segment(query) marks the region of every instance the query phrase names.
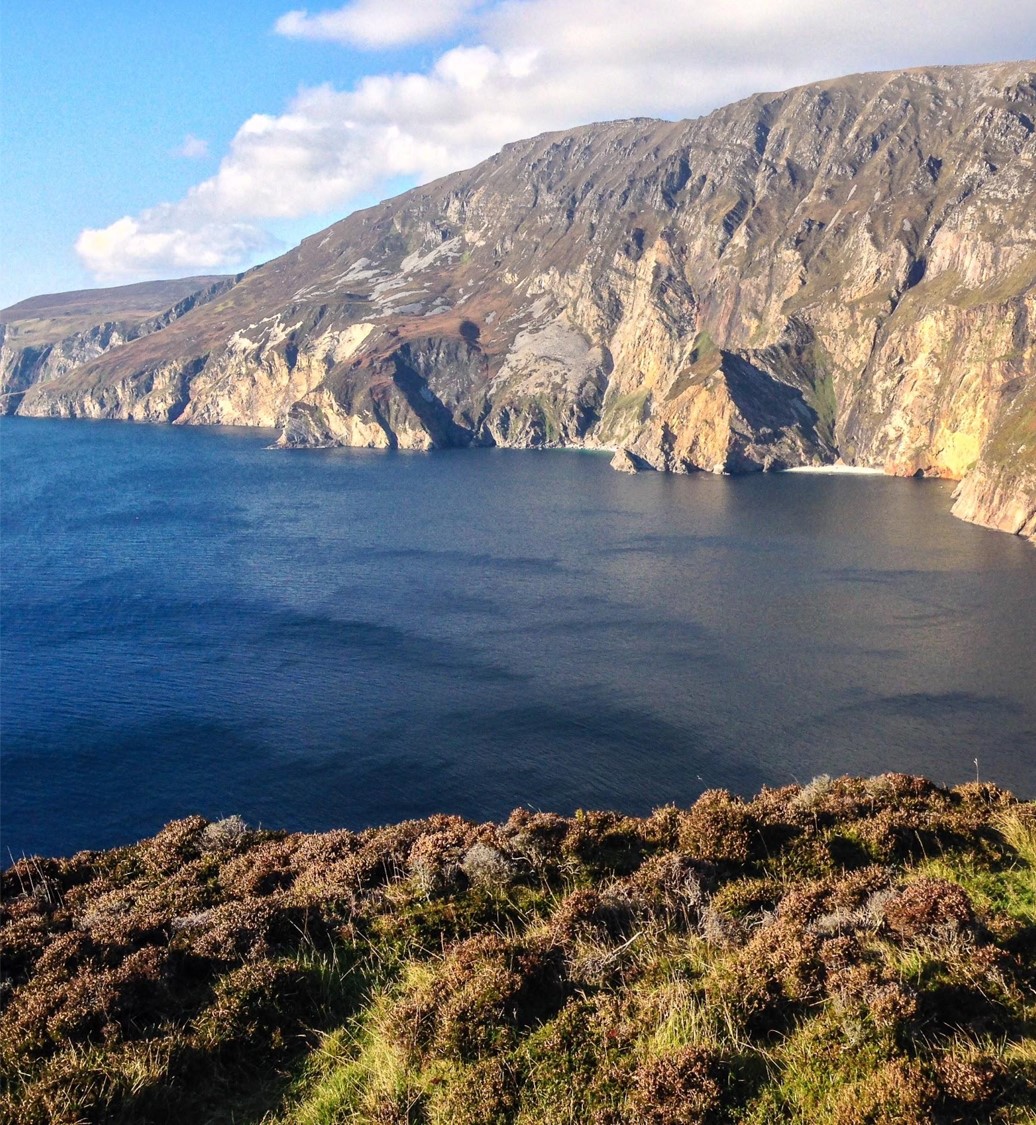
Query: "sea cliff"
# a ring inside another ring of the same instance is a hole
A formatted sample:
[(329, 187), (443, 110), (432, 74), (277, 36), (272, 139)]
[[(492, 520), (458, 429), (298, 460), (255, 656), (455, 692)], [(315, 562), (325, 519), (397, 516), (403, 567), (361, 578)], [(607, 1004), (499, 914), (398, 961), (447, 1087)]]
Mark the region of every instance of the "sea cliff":
[(1031, 62), (858, 75), (746, 99), (691, 122), (635, 120), (592, 125), (519, 142), (479, 165), (351, 215), (162, 327), (70, 367), (34, 367), (12, 357), (18, 392), (8, 403), (24, 415), (277, 426), (283, 447), (351, 445), (405, 449), (489, 445), (529, 447), (576, 445), (629, 451), (625, 463), (669, 471), (745, 472), (842, 461), (902, 475), (932, 475), (962, 480), (957, 515), (1031, 537), (1036, 520), (1036, 341), (1036, 68)]

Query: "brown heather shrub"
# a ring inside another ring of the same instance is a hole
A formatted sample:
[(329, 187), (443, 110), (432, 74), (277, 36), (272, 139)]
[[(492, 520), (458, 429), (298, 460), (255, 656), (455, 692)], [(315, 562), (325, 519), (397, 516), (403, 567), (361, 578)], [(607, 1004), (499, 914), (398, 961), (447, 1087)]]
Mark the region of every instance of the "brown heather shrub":
[(314, 886), (322, 886), (329, 872), (335, 870), (337, 865), (354, 853), (359, 845), (359, 836), (345, 829), (316, 834), (300, 834), (296, 840), (293, 857), (297, 881)]
[(191, 952), (197, 956), (228, 963), (244, 960), (255, 960), (270, 955), (268, 936), (275, 910), (267, 898), (251, 898), (225, 902), (193, 920), (193, 924), (183, 926), (180, 935)]
[(413, 844), (426, 832), (426, 824), (422, 821), (407, 821), (399, 824), (369, 829), (361, 834), (361, 846), (357, 856), (362, 859), (363, 880), (360, 887), (384, 885), (406, 877), (408, 873), (407, 861)]
[(892, 876), (889, 870), (872, 865), (846, 874), (839, 874), (811, 881), (801, 881), (792, 887), (778, 905), (778, 916), (795, 918), (821, 934), (827, 935), (863, 931), (872, 932), (878, 929), (882, 920), (883, 902), (892, 894), (887, 888)]
[(113, 967), (121, 963), (130, 953), (139, 949), (154, 946), (165, 947), (171, 929), (167, 916), (153, 911), (142, 911), (132, 914), (86, 914), (79, 920), (81, 929), (89, 934), (95, 953), (91, 960)]
[[(441, 846), (449, 839), (459, 846), (474, 838), (476, 830), (469, 822), (455, 816), (437, 815), (425, 820), (413, 820), (394, 825), (366, 830), (347, 845), (344, 840), (331, 842), (331, 851), (344, 851), (340, 858), (335, 858), (326, 870), (315, 877), (310, 873), (300, 877), (298, 886), (307, 890), (315, 886), (329, 893), (350, 899), (355, 903), (366, 897), (368, 893), (409, 877), (413, 872), (410, 858), (412, 850), (423, 836), (438, 834)], [(418, 852), (419, 862), (435, 848), (435, 843), (421, 846)], [(305, 863), (305, 853), (299, 855), (297, 862)]]
[(867, 848), (873, 858), (881, 864), (900, 862), (924, 851), (923, 841), (919, 833), (922, 826), (916, 817), (907, 810), (883, 808), (872, 816), (862, 818), (849, 824), (848, 828)]
[(326, 832), (309, 834), (303, 833), (298, 836), (295, 852), (295, 860), (299, 874), (312, 870), (319, 871), (332, 865), (354, 852), (359, 844), (361, 838), (357, 833), (344, 829), (336, 829)]
[(854, 936), (843, 936), (824, 941), (819, 955), (825, 969), (825, 992), (839, 1007), (861, 1009), (866, 1013), (877, 1028), (894, 1030), (914, 1019), (918, 1011), (918, 1001), (916, 992), (898, 979), (890, 978), (877, 958), (863, 949)]
[(634, 1076), (635, 1087), (631, 1102), (634, 1113), (632, 1119), (644, 1125), (707, 1125), (720, 1120), (723, 1104), (725, 1070), (721, 1056), (717, 1052), (704, 1047), (688, 1047), (676, 1053), (641, 1064)]
[[(61, 930), (55, 933), (49, 944), (43, 951), (37, 961), (35, 979), (30, 983), (34, 988), (41, 980), (64, 981), (71, 979), (81, 967), (91, 963), (105, 951), (98, 950), (88, 933), (77, 930)], [(110, 955), (115, 960), (118, 955), (117, 951), (112, 951)]]
[(24, 920), (32, 920), (44, 926), (56, 911), (45, 903), (30, 895), (20, 895), (0, 902), (0, 925), (6, 926)]
[(779, 982), (782, 992), (789, 1000), (799, 1003), (813, 1002), (821, 997), (824, 973), (820, 957), (822, 942), (818, 935), (793, 918), (778, 916), (755, 935), (745, 950), (745, 956), (750, 959), (760, 959), (767, 967), (769, 973)]
[(408, 863), (411, 875), (420, 893), (429, 898), (457, 889), (460, 884), (460, 864), (462, 845), (451, 832), (433, 831), (420, 836), (410, 849)]
[(882, 976), (877, 966), (870, 962), (851, 963), (836, 959), (831, 962), (825, 961), (825, 994), (841, 1009), (857, 1008), (865, 1005), (865, 998), (881, 985)]
[(981, 808), (986, 811), (987, 816), (990, 811), (1001, 810), (1016, 805), (1018, 800), (1009, 792), (993, 784), (985, 782), (969, 782), (951, 788), (951, 792), (959, 798), (965, 806)]
[(847, 1086), (837, 1101), (834, 1116), (835, 1125), (931, 1125), (937, 1089), (915, 1060), (898, 1059), (886, 1063), (861, 1081)]
[(809, 823), (811, 818), (802, 817), (800, 813), (800, 803), (796, 800), (802, 789), (795, 784), (776, 788), (764, 787), (748, 803), (746, 807), (751, 815), (763, 830), (794, 828), (798, 830), (800, 826)]
[(568, 823), (568, 829), (561, 843), (562, 857), (573, 860), (596, 872), (629, 874), (640, 866), (648, 845), (642, 833), (642, 821), (610, 812), (579, 812)]
[(628, 904), (612, 895), (603, 895), (595, 890), (580, 890), (569, 895), (552, 914), (550, 921), (551, 932), (561, 943), (571, 943), (583, 938), (601, 941), (617, 940), (627, 935), (631, 927), (632, 915)]
[(971, 782), (954, 788), (949, 791), (950, 808), (940, 817), (937, 829), (941, 840), (948, 845), (958, 841), (973, 845), (978, 839), (995, 839), (996, 818), (1010, 809), (1021, 807), (1014, 796), (992, 784), (977, 782)]
[(151, 839), (143, 841), (136, 846), (136, 857), (143, 869), (154, 875), (166, 876), (174, 873), (188, 863), (198, 858), (203, 850), (202, 835), (208, 824), (202, 816), (193, 816), (170, 822)]
[(782, 919), (790, 920), (802, 926), (813, 927), (828, 910), (832, 886), (829, 880), (813, 880), (793, 885), (778, 902), (776, 914)]
[(534, 813), (524, 809), (515, 809), (500, 830), (500, 838), (514, 854), (526, 860), (534, 870), (542, 871), (561, 862), (561, 843), (568, 831), (569, 823), (565, 818), (553, 813)]
[(511, 965), (510, 949), (503, 937), (479, 936), (458, 943), (449, 950), (429, 981), (424, 982), (396, 1005), (391, 1018), (391, 1027), (396, 1038), (409, 1053), (420, 1056), (430, 1051), (463, 1061), (475, 1061), (508, 1033), (507, 1016), (513, 998), (521, 988), (522, 981)]
[(946, 847), (992, 837), (991, 812), (1012, 802), (1013, 798), (992, 786), (971, 784), (950, 790), (941, 789), (922, 778), (888, 773), (865, 783), (875, 799), (869, 813), (861, 810), (859, 818), (846, 828), (867, 843), (875, 857), (882, 861), (903, 860), (931, 855)]
[(878, 865), (869, 865), (844, 874), (834, 882), (827, 899), (827, 909), (832, 910), (859, 908), (864, 905), (872, 894), (885, 890), (891, 885), (893, 877), (893, 869)]
[(708, 899), (708, 892), (713, 884), (713, 873), (707, 865), (697, 863), (678, 851), (668, 851), (648, 858), (636, 872), (625, 881), (624, 887), (631, 904), (648, 919), (684, 930), (697, 927)]
[(268, 894), (274, 891), (290, 888), (296, 879), (294, 855), (298, 837), (289, 836), (279, 839), (264, 840), (235, 855), (226, 858), (219, 868), (218, 881), (225, 894), (240, 899)]
[[(340, 859), (335, 859), (321, 877), (314, 879), (311, 874), (299, 879), (300, 886), (307, 888), (315, 884), (332, 893), (359, 901), (370, 892), (406, 878), (411, 874), (409, 859), (412, 848), (423, 835), (440, 831), (447, 831), (456, 823), (465, 824), (457, 817), (439, 816), (424, 820), (412, 820), (384, 827), (368, 829), (355, 838)], [(332, 845), (332, 852), (341, 846)]]
[(853, 777), (826, 778), (822, 776), (801, 789), (791, 803), (801, 816), (809, 815), (815, 823), (825, 827), (872, 812), (875, 806), (874, 794), (868, 789), (868, 783)]
[(855, 838), (867, 846), (874, 857), (883, 862), (923, 854), (926, 847), (934, 847), (941, 834), (954, 835), (958, 801), (950, 791), (940, 789), (925, 779), (901, 774), (886, 774), (879, 777), (863, 780), (853, 778), (821, 779), (802, 790), (792, 802), (800, 812), (809, 810), (817, 825), (827, 828), (837, 825), (842, 839)]
[(754, 824), (743, 802), (723, 790), (709, 790), (702, 794), (689, 811), (682, 814), (680, 820), (679, 841), (681, 850), (700, 861), (735, 864), (747, 862), (752, 856), (755, 839)]
[(792, 918), (776, 916), (758, 928), (740, 948), (734, 947), (728, 957), (713, 965), (704, 979), (707, 1001), (730, 1015), (751, 1035), (765, 1035), (788, 1024), (800, 1008), (816, 1003), (823, 997), (826, 972), (821, 957), (823, 943), (819, 936)]
[(138, 915), (167, 917), (195, 911), (210, 905), (217, 892), (214, 888), (214, 867), (210, 860), (200, 860), (189, 864), (165, 878), (146, 877), (124, 885), (107, 888), (103, 880), (100, 886), (89, 885), (71, 891), (66, 900), (69, 910), (78, 917), (108, 915), (130, 919)]
[(564, 1002), (564, 966), (559, 950), (548, 944), (510, 942), (498, 936), (482, 935), (461, 941), (451, 947), (431, 978), (398, 1002), (391, 1018), (394, 1035), (407, 1051), (420, 1056), (430, 1051), (458, 1061), (473, 1061), (513, 1043), (514, 1031), (550, 1016)]
[(837, 974), (853, 968), (870, 966), (863, 947), (857, 937), (851, 933), (828, 938), (822, 942), (819, 948), (819, 955), (829, 979), (833, 974)]
[(461, 853), (476, 840), (479, 829), (470, 822), (459, 817), (441, 814), (437, 814), (424, 821), (417, 822), (419, 829), (411, 849), (419, 845), (422, 840), (430, 837), (441, 842), (441, 846), (457, 854)]
[(29, 979), (50, 939), (52, 931), (44, 914), (37, 909), (35, 903), (26, 903), (29, 909), (21, 911), (8, 911), (0, 921), (0, 980), (10, 986), (21, 985)]
[(995, 1099), (1002, 1092), (1007, 1072), (998, 1059), (983, 1055), (965, 1056), (951, 1051), (937, 1057), (934, 1064), (934, 1080), (945, 1097), (972, 1107), (985, 1104)]
[(101, 1034), (106, 1040), (120, 1038), (137, 1024), (151, 1022), (157, 1001), (163, 993), (158, 986), (167, 984), (169, 959), (167, 950), (152, 946), (147, 946), (130, 954), (115, 968), (90, 967), (81, 969), (65, 986), (51, 992), (52, 1007), (46, 1019), (47, 1036), (56, 1044), (72, 1042), (85, 1043)]
[(957, 884), (940, 879), (924, 878), (908, 884), (887, 900), (884, 905), (884, 919), (891, 933), (903, 940), (919, 938), (954, 938), (973, 929), (975, 920), (973, 908), (967, 892)]
[(666, 805), (653, 810), (649, 817), (642, 822), (642, 836), (652, 849), (675, 850), (679, 843), (680, 812), (676, 805)]
[(915, 1018), (918, 1012), (918, 1000), (915, 992), (900, 981), (889, 981), (865, 991), (861, 998), (870, 1015), (873, 1022), (878, 1028), (895, 1028), (907, 1023)]

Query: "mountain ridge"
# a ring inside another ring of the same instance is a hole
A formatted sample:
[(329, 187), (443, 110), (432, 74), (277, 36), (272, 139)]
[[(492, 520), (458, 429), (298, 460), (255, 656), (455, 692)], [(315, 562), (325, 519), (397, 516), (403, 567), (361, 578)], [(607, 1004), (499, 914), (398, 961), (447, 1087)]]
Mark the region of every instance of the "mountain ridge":
[(843, 461), (897, 473), (961, 479), (954, 514), (1033, 538), (1036, 522), (1036, 64), (1024, 62), (858, 75), (750, 97), (688, 122), (638, 119), (584, 126), (511, 143), (490, 159), (343, 219), (153, 332), (27, 388), (16, 409), (21, 414), (278, 426), (283, 446), (356, 445), (421, 449), (455, 445), (576, 446), (617, 449), (625, 467), (740, 472)]

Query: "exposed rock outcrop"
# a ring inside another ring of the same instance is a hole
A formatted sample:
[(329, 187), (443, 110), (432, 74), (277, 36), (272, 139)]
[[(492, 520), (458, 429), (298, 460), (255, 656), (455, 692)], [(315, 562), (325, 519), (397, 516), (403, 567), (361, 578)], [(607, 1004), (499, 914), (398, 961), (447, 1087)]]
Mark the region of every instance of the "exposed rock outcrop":
[(963, 519), (1036, 540), (1036, 380), (1030, 376), (1027, 380), (1017, 380), (1003, 389), (1003, 401), (995, 415), (995, 424), (981, 451), (979, 458), (955, 491), (953, 513)]
[(171, 324), (24, 392), (21, 413), (280, 426), (283, 446), (342, 444), (407, 448), (482, 445), (619, 447), (646, 465), (670, 471), (746, 472), (836, 461), (963, 480), (954, 511), (966, 518), (1031, 536), (1036, 497), (1033, 448), (1036, 302), (1036, 64), (1015, 63), (862, 75), (750, 98), (692, 122), (638, 120), (595, 125), (512, 144), (483, 164), (351, 215)]
[(618, 471), (633, 474), (652, 468), (649, 464), (634, 454), (628, 449), (624, 448), (616, 451), (610, 463), (610, 467)]

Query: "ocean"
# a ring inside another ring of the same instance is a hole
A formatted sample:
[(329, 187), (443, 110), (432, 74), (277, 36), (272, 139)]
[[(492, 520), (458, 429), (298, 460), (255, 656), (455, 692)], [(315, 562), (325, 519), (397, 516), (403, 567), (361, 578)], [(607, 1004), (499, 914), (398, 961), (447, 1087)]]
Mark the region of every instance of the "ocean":
[(269, 431), (0, 419), (0, 837), (5, 861), (26, 853), (63, 854), (135, 841), (175, 817), (241, 815), (250, 825), (294, 829), (356, 828), (444, 811), (480, 820), (504, 817), (510, 809), (615, 808), (638, 814), (719, 786), (745, 793), (829, 773), (917, 772), (951, 784), (978, 777), (1036, 796), (1036, 549), (1015, 538), (963, 523), (949, 516), (952, 483), (855, 475), (770, 474), (739, 478), (614, 473), (603, 454), (568, 451), (273, 451)]

